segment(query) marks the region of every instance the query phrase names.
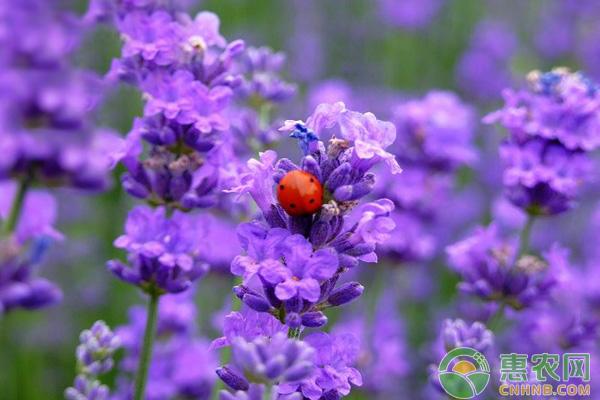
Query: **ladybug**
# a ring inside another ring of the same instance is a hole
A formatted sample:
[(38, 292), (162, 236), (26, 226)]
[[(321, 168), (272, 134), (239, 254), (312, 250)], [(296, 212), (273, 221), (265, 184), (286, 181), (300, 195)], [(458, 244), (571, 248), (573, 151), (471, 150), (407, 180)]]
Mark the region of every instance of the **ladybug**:
[(307, 172), (300, 170), (294, 170), (287, 173), (280, 181), (277, 188), (277, 197), (280, 204), (287, 214), (294, 217), (313, 214), (321, 208), (323, 201), (323, 187), (317, 178), (313, 175)]

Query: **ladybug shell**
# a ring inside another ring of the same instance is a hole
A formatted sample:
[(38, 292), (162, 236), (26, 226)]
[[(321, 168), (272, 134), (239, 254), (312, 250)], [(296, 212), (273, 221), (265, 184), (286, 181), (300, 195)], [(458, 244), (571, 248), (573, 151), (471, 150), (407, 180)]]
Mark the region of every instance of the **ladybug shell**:
[(315, 176), (307, 172), (300, 170), (294, 170), (287, 173), (280, 181), (277, 188), (277, 196), (279, 203), (286, 212), (291, 216), (300, 216), (313, 214), (321, 208), (323, 201), (323, 188), (321, 184)]

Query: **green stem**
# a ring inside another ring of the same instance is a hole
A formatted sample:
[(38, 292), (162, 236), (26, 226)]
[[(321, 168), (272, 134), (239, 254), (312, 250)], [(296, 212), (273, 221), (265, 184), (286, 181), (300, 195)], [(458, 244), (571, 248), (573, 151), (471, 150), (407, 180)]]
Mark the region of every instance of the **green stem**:
[(263, 395), (263, 400), (271, 400), (272, 398), (272, 386), (265, 384), (265, 389)]
[[(238, 311), (242, 308), (242, 303), (240, 299), (234, 294), (232, 296), (232, 311)], [(234, 276), (232, 280), (232, 286), (237, 286), (243, 284), (243, 280), (242, 277), (240, 277)]]
[(143, 346), (139, 361), (137, 374), (135, 384), (135, 391), (134, 400), (143, 400), (144, 396), (148, 372), (150, 364), (156, 328), (159, 299), (160, 295), (153, 291), (151, 292), (148, 307), (147, 318), (144, 336)]
[(522, 230), (520, 234), (519, 241), (519, 248), (517, 254), (517, 258), (528, 251), (529, 247), (530, 238), (533, 225), (535, 221), (535, 217), (532, 215), (528, 215), (525, 225)]
[(271, 118), (270, 115), (272, 107), (271, 103), (266, 102), (260, 106), (259, 111), (259, 128), (262, 129), (266, 129), (269, 127)]
[(502, 302), (499, 306), (497, 310), (494, 314), (489, 320), (488, 325), (488, 329), (495, 333), (497, 333), (498, 328), (500, 328), (500, 326), (504, 318), (504, 313), (506, 308), (506, 304)]
[(17, 192), (13, 200), (9, 215), (5, 222), (3, 231), (7, 234), (10, 234), (14, 232), (17, 226), (19, 219), (21, 213), (23, 208), (25, 196), (28, 189), (30, 185), (30, 178), (25, 178), (20, 181)]

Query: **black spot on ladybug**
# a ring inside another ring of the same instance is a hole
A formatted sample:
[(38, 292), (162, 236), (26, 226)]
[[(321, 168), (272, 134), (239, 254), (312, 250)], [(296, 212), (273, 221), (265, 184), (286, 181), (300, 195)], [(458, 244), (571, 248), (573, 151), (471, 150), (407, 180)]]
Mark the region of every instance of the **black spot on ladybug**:
[(314, 181), (314, 179), (312, 178), (310, 178), (310, 182), (313, 183)]
[(285, 186), (283, 185), (281, 185), (279, 186), (280, 190), (284, 190)]
[(312, 198), (309, 200), (309, 204), (310, 202), (311, 204), (315, 202), (315, 200), (316, 199)]
[(290, 208), (294, 208), (297, 206), (293, 203), (290, 203), (289, 207), (290, 205)]

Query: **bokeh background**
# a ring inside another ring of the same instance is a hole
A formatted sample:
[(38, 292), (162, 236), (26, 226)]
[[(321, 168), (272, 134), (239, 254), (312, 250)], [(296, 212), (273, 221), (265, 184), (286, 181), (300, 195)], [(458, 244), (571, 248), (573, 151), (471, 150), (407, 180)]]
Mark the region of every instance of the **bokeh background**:
[[(521, 84), (527, 71), (563, 65), (582, 70), (592, 76), (600, 77), (600, 30), (596, 21), (600, 13), (594, 1), (542, 0), (286, 0), (207, 0), (194, 5), (195, 10), (211, 10), (221, 17), (221, 30), (226, 39), (243, 38), (249, 45), (266, 45), (287, 55), (285, 77), (299, 86), (298, 94), (280, 113), (287, 118), (300, 119), (308, 115), (321, 88), (334, 87), (355, 108), (385, 116), (391, 103), (423, 94), (432, 89), (452, 90), (476, 108), (479, 118), (500, 104), (502, 87)], [(74, 350), (79, 332), (101, 318), (113, 327), (125, 323), (129, 306), (140, 302), (141, 295), (107, 273), (105, 260), (123, 256), (111, 244), (122, 231), (124, 219), (133, 202), (116, 182), (122, 171), (116, 170), (112, 190), (97, 196), (83, 196), (68, 190), (59, 190), (59, 229), (69, 239), (54, 246), (41, 274), (59, 283), (65, 293), (62, 304), (40, 312), (15, 311), (0, 320), (0, 399), (59, 399), (75, 373)], [(409, 392), (420, 393), (427, 383), (428, 345), (437, 335), (437, 324), (455, 295), (457, 279), (445, 266), (443, 243), (439, 243), (433, 258), (427, 263), (382, 264), (365, 268), (378, 268), (400, 297), (400, 312), (406, 332), (405, 364), (410, 368), (401, 384)], [(454, 242), (473, 225), (489, 221), (498, 191), (500, 168), (495, 150), (503, 132), (478, 124), (476, 141), (483, 155), (481, 163), (457, 172), (455, 203), (449, 205), (449, 212), (467, 207), (472, 217), (468, 225), (460, 226), (443, 240)], [(576, 212), (539, 224), (538, 233), (552, 229), (558, 238), (573, 249), (574, 258), (584, 254), (588, 223), (595, 211), (598, 189), (591, 186)], [(218, 336), (211, 321), (213, 314), (222, 308), (230, 296), (231, 278), (225, 275), (211, 274), (200, 282), (196, 294), (202, 333), (212, 338)], [(108, 27), (100, 27), (88, 36), (76, 59), (79, 64), (104, 74), (120, 51), (119, 37)], [(102, 123), (126, 134), (134, 116), (141, 114), (142, 103), (138, 92), (124, 85), (111, 93), (101, 112)], [(82, 14), (88, 5), (84, 1), (65, 4)], [(349, 398), (356, 399), (370, 398), (357, 390)], [(366, 280), (377, 286), (375, 275), (367, 271)], [(542, 242), (550, 240), (538, 234), (532, 240)], [(363, 302), (374, 301), (368, 289)]]

